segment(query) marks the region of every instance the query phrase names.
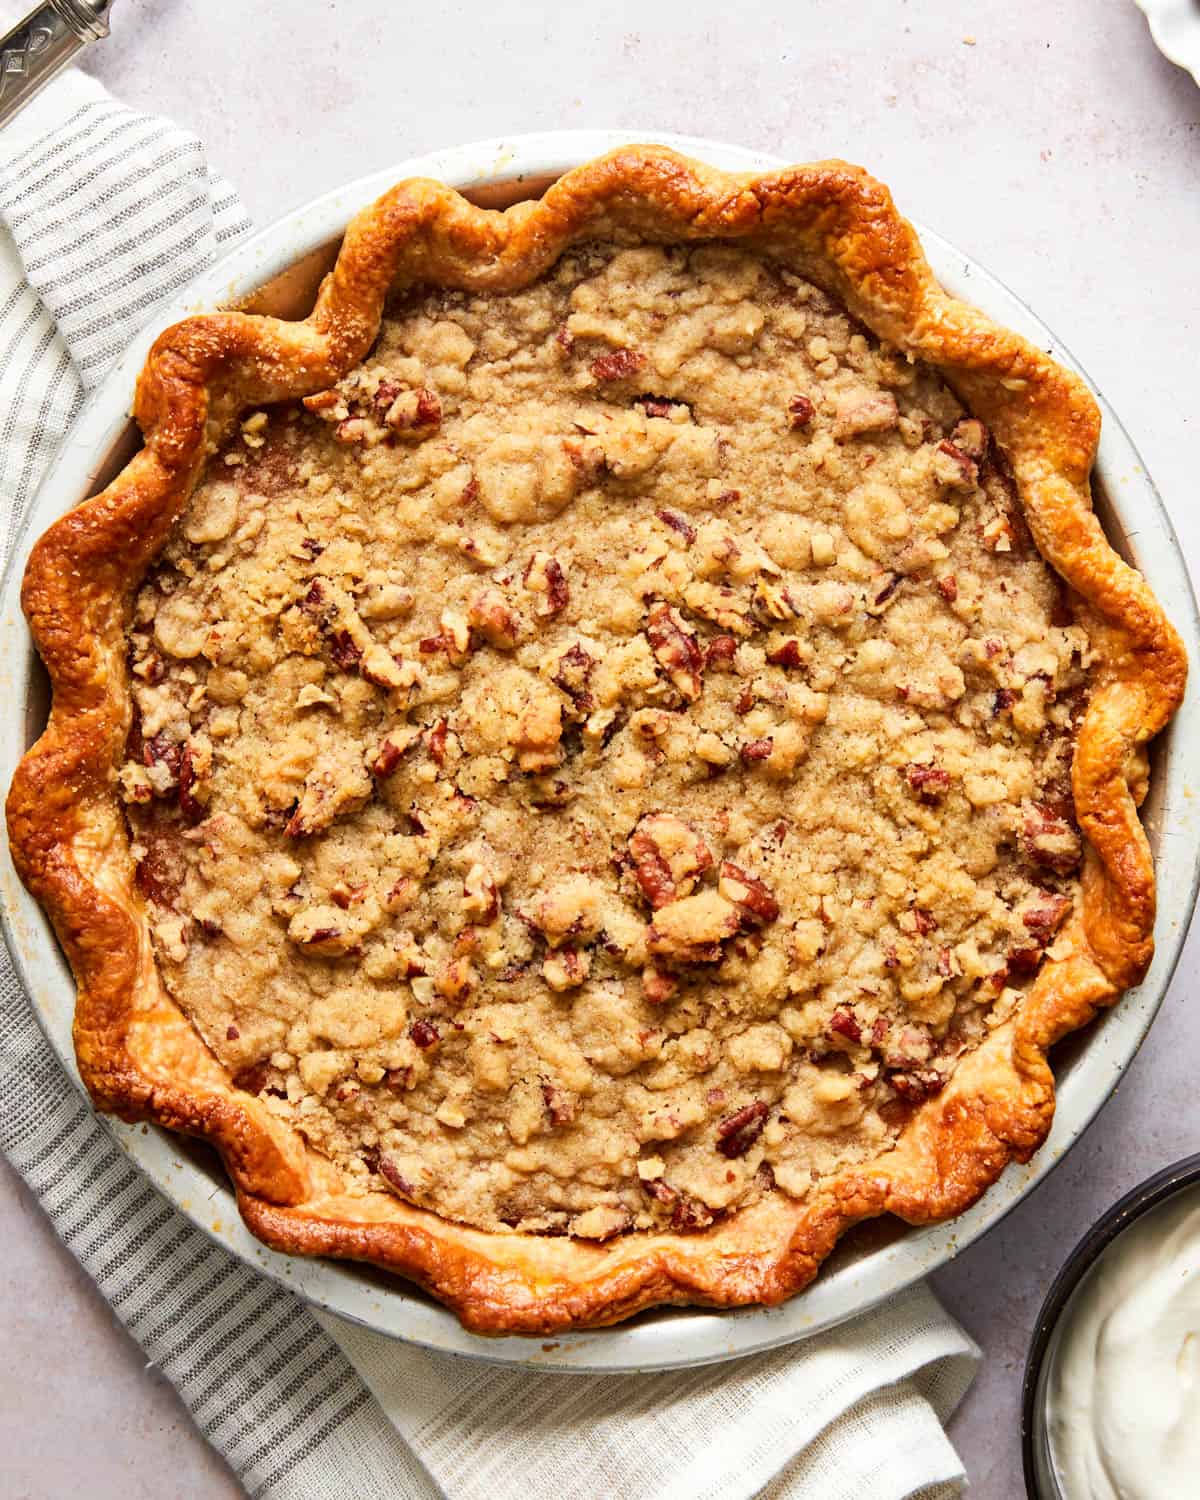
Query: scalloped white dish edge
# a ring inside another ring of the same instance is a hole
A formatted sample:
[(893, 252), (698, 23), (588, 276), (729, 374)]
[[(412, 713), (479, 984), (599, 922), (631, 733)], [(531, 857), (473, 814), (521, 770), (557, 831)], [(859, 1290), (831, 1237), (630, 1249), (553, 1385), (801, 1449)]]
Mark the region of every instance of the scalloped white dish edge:
[[(192, 1221), (245, 1262), (317, 1306), (365, 1326), (430, 1348), (511, 1365), (581, 1372), (660, 1369), (726, 1360), (810, 1336), (868, 1308), (939, 1268), (999, 1221), (1049, 1173), (1107, 1100), (1139, 1047), (1164, 997), (1186, 934), (1200, 870), (1200, 802), (1186, 795), (1183, 746), (1200, 734), (1197, 707), (1190, 694), (1158, 752), (1150, 828), (1159, 866), (1158, 952), (1146, 980), (1099, 1022), (1061, 1075), (1053, 1133), (1028, 1165), (1011, 1167), (970, 1211), (944, 1224), (906, 1231), (888, 1245), (840, 1254), (811, 1287), (777, 1309), (661, 1309), (612, 1328), (539, 1338), (483, 1338), (465, 1331), (453, 1314), (408, 1284), (344, 1263), (277, 1255), (251, 1236), (238, 1214), (231, 1187), (163, 1130), (105, 1120), (124, 1152)], [(12, 708), (0, 724), (0, 781), (5, 789), (27, 744), (28, 704), (36, 701), (37, 665), (19, 605), (20, 582), (31, 544), (52, 521), (90, 492), (102, 457), (127, 427), (133, 387), (153, 337), (180, 317), (240, 301), (303, 256), (338, 236), (352, 215), (404, 176), (427, 175), (459, 187), (553, 175), (623, 143), (657, 141), (732, 171), (770, 170), (783, 159), (705, 140), (652, 131), (563, 131), (489, 140), (410, 159), (326, 194), (253, 236), (190, 286), (137, 337), (84, 408), (42, 485), (7, 570), (0, 607), (0, 687)], [(1169, 519), (1126, 433), (1101, 397), (1105, 425), (1096, 472), (1127, 546), (1181, 631), (1193, 662), (1200, 660), (1200, 622), (1186, 571)], [(53, 1048), (78, 1085), (70, 1030), (76, 990), (46, 917), (19, 883), (5, 841), (0, 852), (0, 903), (10, 950)], [(943, 285), (1074, 365), (1056, 338), (1010, 291), (940, 237), (918, 226), (927, 255)]]
[(1134, 0), (1147, 19), (1154, 42), (1165, 57), (1190, 73), (1195, 81), (1200, 85), (1200, 12), (1194, 0)]

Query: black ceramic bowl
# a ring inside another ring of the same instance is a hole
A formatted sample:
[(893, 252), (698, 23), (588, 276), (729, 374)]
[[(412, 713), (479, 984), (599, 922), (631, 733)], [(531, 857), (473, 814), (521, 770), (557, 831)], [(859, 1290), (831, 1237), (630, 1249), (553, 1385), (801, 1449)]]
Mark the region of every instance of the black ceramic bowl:
[(1024, 1375), (1021, 1432), (1026, 1489), (1030, 1500), (1082, 1500), (1064, 1492), (1056, 1482), (1050, 1457), (1046, 1412), (1046, 1387), (1060, 1318), (1076, 1291), (1107, 1246), (1140, 1217), (1181, 1190), (1200, 1182), (1200, 1155), (1193, 1155), (1171, 1164), (1133, 1189), (1108, 1210), (1078, 1243), (1053, 1282), (1036, 1321)]

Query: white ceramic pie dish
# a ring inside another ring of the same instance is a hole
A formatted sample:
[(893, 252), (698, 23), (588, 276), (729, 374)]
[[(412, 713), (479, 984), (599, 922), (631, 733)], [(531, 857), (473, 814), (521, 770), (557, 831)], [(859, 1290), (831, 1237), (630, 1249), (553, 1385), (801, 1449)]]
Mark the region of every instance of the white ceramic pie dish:
[[(402, 1281), (356, 1265), (281, 1256), (255, 1241), (240, 1220), (226, 1176), (210, 1152), (154, 1128), (107, 1122), (124, 1150), (193, 1221), (250, 1264), (320, 1306), (382, 1332), (438, 1349), (506, 1363), (578, 1371), (664, 1368), (722, 1360), (806, 1337), (871, 1306), (943, 1264), (999, 1220), (1049, 1172), (1106, 1101), (1139, 1046), (1165, 994), (1185, 936), (1200, 869), (1200, 813), (1185, 791), (1184, 747), (1197, 731), (1197, 710), (1190, 696), (1156, 750), (1154, 786), (1146, 816), (1158, 863), (1160, 898), (1157, 957), (1145, 982), (1062, 1052), (1057, 1116), (1051, 1136), (1029, 1165), (1010, 1168), (970, 1213), (921, 1231), (880, 1223), (844, 1240), (814, 1285), (780, 1308), (727, 1311), (657, 1309), (616, 1328), (561, 1335), (552, 1341), (481, 1338), (464, 1331), (453, 1314)], [(56, 517), (105, 483), (137, 441), (128, 418), (134, 382), (156, 333), (181, 316), (251, 299), (268, 282), (283, 296), (316, 274), (349, 218), (398, 179), (426, 174), (463, 189), (484, 190), (497, 183), (540, 184), (566, 169), (627, 141), (658, 140), (729, 170), (767, 170), (780, 160), (716, 143), (654, 132), (554, 132), (481, 143), (399, 163), (298, 209), (248, 241), (199, 280), (139, 335), (82, 412), (42, 487), (4, 582), (0, 624), (9, 711), (0, 725), (0, 778), (4, 786), (44, 719), (45, 685), (19, 609), (19, 586), (30, 544)], [(1200, 660), (1200, 622), (1187, 574), (1166, 513), (1121, 425), (1101, 398), (1105, 422), (1098, 467), (1098, 496), (1107, 529), (1118, 549), (1143, 569), (1184, 638), (1193, 662)], [(0, 858), (0, 890), (9, 945), (49, 1038), (71, 1075), (76, 1076), (71, 1035), (75, 985), (45, 917), (17, 880), (5, 846)], [(1004, 287), (934, 234), (921, 229), (925, 249), (942, 283), (1072, 364), (1056, 338)]]

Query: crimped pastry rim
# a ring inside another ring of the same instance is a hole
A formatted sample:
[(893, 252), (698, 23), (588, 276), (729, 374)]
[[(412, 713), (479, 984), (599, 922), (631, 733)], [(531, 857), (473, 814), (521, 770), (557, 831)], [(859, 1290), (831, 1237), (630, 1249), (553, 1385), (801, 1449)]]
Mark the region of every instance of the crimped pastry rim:
[[(508, 1328), (510, 1323), (504, 1323), (504, 1317), (500, 1318), (498, 1323), (494, 1322), (489, 1326), (497, 1331), (501, 1331), (501, 1329)], [(609, 1304), (609, 1315), (613, 1311), (621, 1311), (621, 1304)], [(923, 1269), (929, 1269), (928, 1267)], [(919, 1272), (915, 1273), (919, 1275)]]

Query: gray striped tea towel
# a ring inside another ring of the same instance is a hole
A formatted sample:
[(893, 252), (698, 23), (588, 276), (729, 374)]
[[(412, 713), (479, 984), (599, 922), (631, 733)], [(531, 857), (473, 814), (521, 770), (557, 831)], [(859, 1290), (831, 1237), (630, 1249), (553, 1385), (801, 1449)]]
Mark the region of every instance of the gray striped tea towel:
[[(378, 1500), (571, 1494), (578, 1500), (742, 1500), (760, 1492), (780, 1500), (942, 1500), (962, 1492), (963, 1470), (941, 1427), (972, 1379), (980, 1353), (923, 1286), (818, 1339), (723, 1366), (641, 1376), (560, 1375), (511, 1371), (418, 1349), (318, 1313), (263, 1279), (197, 1230), (131, 1166), (58, 1065), (5, 955), (0, 974), (0, 1146), (30, 1185), (61, 1236), (152, 1360), (173, 1381), (204, 1434), (226, 1457), (252, 1495), (278, 1500)], [(167, 122), (126, 110), (86, 76), (71, 71), (58, 80), (0, 135), (0, 531), (9, 549), (42, 473), (86, 394), (157, 306), (246, 234), (249, 224), (232, 188), (210, 170), (202, 143)]]

